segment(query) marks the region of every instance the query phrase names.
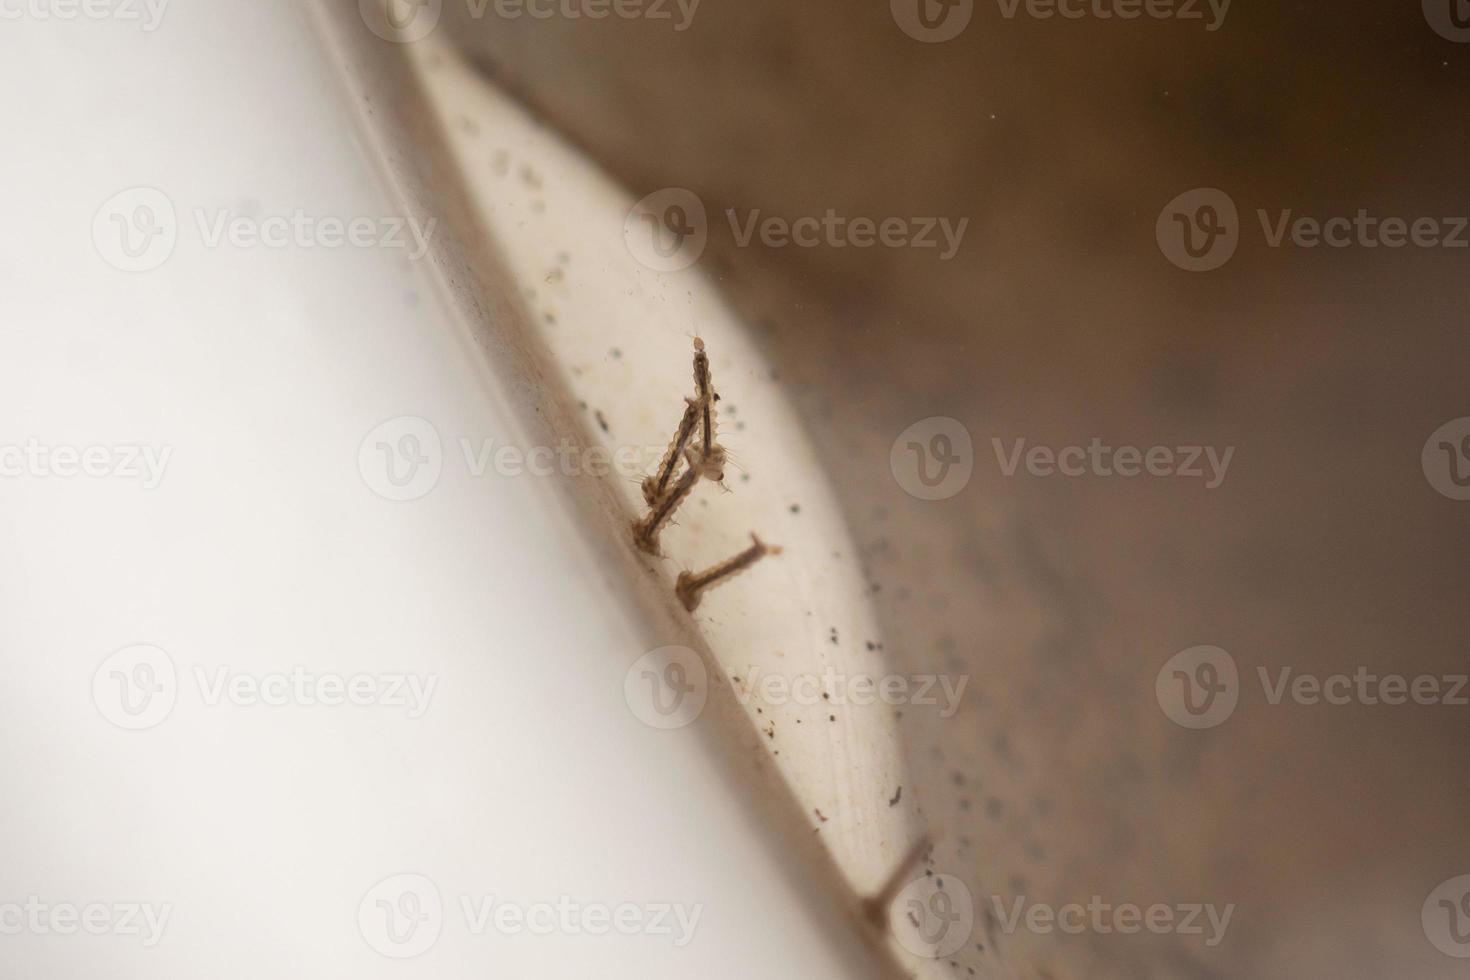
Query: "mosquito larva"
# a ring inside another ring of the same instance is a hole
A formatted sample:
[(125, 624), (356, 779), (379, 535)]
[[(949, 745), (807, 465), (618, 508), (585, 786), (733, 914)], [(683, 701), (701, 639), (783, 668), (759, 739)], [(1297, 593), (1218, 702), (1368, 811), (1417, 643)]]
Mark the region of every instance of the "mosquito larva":
[[(701, 478), (708, 478), (722, 483), (726, 452), (714, 441), (716, 393), (713, 386), (708, 356), (703, 339), (694, 337), (694, 375), (697, 398), (686, 400), (685, 412), (671, 442), (654, 474), (642, 481), (642, 494), (650, 511), (633, 524), (634, 541), (639, 549), (651, 555), (659, 555), (658, 536)], [(752, 533), (752, 546), (719, 564), (698, 573), (682, 572), (676, 580), (676, 595), (691, 613), (698, 605), (704, 591), (750, 567), (767, 554), (779, 553), (780, 549), (768, 546)], [(681, 456), (685, 459), (686, 469), (671, 483)], [(698, 447), (691, 445), (696, 427), (701, 431)]]
[(658, 535), (682, 502), (689, 494), (702, 475), (702, 466), (692, 450), (686, 450), (688, 467), (665, 495), (652, 505), (648, 514), (633, 525), (635, 543), (643, 551), (652, 555), (658, 555)]
[(725, 452), (715, 441), (715, 406), (718, 396), (713, 387), (709, 360), (702, 338), (694, 337), (694, 375), (701, 416), (701, 458), (707, 478), (723, 483)]
[(686, 409), (674, 437), (664, 455), (655, 474), (645, 479), (642, 484), (643, 495), (648, 506), (653, 507), (664, 494), (674, 474), (698, 423), (700, 414), (698, 401), (686, 398)]
[(909, 850), (894, 869), (884, 886), (864, 903), (870, 920), (876, 926), (883, 927), (888, 918), (888, 907), (910, 881), (933, 844), (926, 833)]
[(688, 611), (693, 612), (699, 604), (703, 591), (749, 568), (766, 555), (780, 553), (780, 548), (767, 545), (752, 533), (752, 545), (738, 554), (699, 573), (681, 572), (676, 581), (676, 594)]

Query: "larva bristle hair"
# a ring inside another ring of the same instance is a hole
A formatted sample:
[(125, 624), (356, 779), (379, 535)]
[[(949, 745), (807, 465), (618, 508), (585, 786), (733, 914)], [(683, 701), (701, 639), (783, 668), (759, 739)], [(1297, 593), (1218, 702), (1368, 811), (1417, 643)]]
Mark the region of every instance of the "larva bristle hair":
[(652, 504), (649, 513), (633, 524), (634, 539), (639, 549), (651, 555), (659, 555), (658, 536), (685, 498), (690, 494), (702, 475), (702, 468), (696, 453), (692, 450), (686, 450), (687, 467), (679, 478), (662, 497)]
[(654, 474), (644, 479), (642, 489), (645, 503), (652, 508), (664, 494), (669, 486), (699, 422), (700, 414), (699, 404), (696, 400), (686, 398), (686, 408), (675, 434)]
[(704, 591), (746, 570), (768, 554), (780, 554), (781, 548), (763, 543), (756, 535), (751, 534), (752, 545), (738, 554), (699, 573), (681, 572), (676, 581), (676, 594), (688, 611), (693, 612), (699, 604)]

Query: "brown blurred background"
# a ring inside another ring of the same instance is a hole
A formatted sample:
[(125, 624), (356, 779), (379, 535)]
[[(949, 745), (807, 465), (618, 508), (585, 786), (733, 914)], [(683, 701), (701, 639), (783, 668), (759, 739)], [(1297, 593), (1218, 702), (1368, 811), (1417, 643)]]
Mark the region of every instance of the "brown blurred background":
[[(1254, 212), (1417, 218), (1470, 215), (1464, 172), (1470, 141), (1470, 48), (1431, 31), (1419, 4), (1233, 3), (1216, 31), (1206, 3), (1200, 20), (1006, 17), (999, 2), (976, 2), (968, 28), (947, 43), (919, 43), (900, 29), (886, 0), (702, 0), (686, 30), (672, 1), (672, 20), (509, 19), (444, 0), (445, 21), (479, 66), (641, 195), (672, 185), (697, 191), (710, 213), (710, 247), (701, 261), (759, 330), (833, 473), (865, 556), (890, 652), (905, 671), (971, 674), (963, 710), (950, 720), (911, 710), (902, 718), (923, 783), (904, 793), (935, 829), (934, 868), (966, 879), (981, 906), (1022, 894), (1037, 902), (1235, 903), (1225, 942), (1208, 949), (1199, 936), (1011, 935), (982, 923), (955, 974), (1061, 979), (1461, 977), (1466, 966), (1429, 945), (1420, 907), (1436, 884), (1470, 870), (1470, 707), (1268, 705), (1255, 671), (1461, 673), (1468, 670), (1470, 505), (1437, 494), (1421, 471), (1420, 447), (1441, 423), (1470, 414), (1470, 248), (1270, 248)], [(991, 442), (1084, 446), (1095, 437), (1114, 445), (1236, 447), (1224, 484), (1210, 491), (1197, 479), (1003, 476)], [(722, 212), (970, 219), (960, 252), (943, 262), (935, 249), (738, 247)], [(1168, 721), (1155, 698), (1154, 677), (1174, 653), (1200, 643), (1225, 647), (1239, 664), (1244, 688), (1236, 714), (1217, 728), (1191, 732)], [(958, 418), (974, 436), (975, 476), (957, 497), (927, 502), (907, 495), (889, 472), (889, 449), (903, 429), (931, 415)], [(1172, 197), (1201, 185), (1226, 190), (1240, 210), (1240, 249), (1214, 272), (1182, 272), (1160, 254), (1154, 223)]]

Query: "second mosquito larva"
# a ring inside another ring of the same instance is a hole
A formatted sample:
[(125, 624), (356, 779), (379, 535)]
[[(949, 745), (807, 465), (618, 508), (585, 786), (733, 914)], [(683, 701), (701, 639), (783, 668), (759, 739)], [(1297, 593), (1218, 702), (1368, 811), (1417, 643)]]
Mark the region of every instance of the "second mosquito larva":
[(682, 572), (676, 580), (676, 593), (687, 610), (694, 611), (699, 604), (705, 590), (749, 568), (766, 555), (780, 553), (780, 548), (767, 545), (752, 533), (752, 545), (738, 554), (699, 573)]
[(694, 376), (698, 402), (700, 407), (701, 459), (704, 465), (705, 475), (716, 482), (723, 482), (725, 453), (715, 440), (716, 403), (719, 398), (713, 386), (709, 360), (702, 338), (694, 337)]
[(698, 403), (691, 399), (686, 399), (686, 409), (676, 432), (654, 475), (643, 480), (642, 488), (645, 502), (651, 507), (664, 495), (699, 421), (700, 412)]
[(649, 554), (658, 554), (658, 535), (682, 502), (692, 491), (702, 474), (701, 464), (692, 450), (687, 450), (687, 467), (679, 479), (651, 508), (645, 517), (634, 523), (634, 540), (640, 549)]

